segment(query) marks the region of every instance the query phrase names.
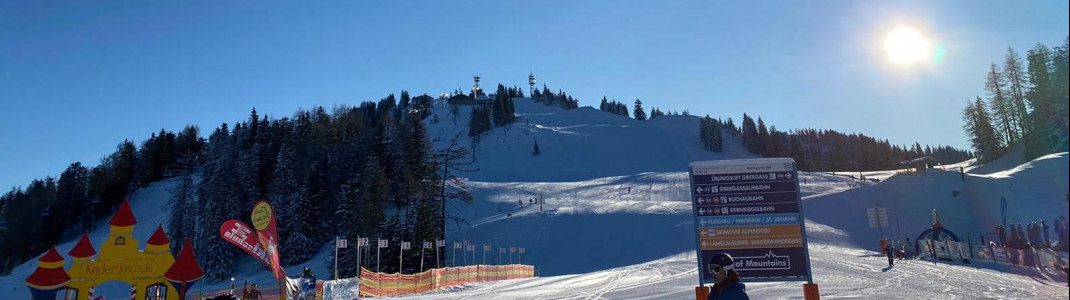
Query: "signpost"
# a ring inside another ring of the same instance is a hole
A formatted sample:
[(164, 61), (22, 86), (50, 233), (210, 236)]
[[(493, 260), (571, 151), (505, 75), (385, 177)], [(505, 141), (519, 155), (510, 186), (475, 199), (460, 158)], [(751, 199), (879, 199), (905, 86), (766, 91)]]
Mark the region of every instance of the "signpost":
[(440, 261), (441, 261), (439, 257), (439, 248), (444, 247), (445, 247), (445, 240), (436, 240), (435, 244), (436, 258), (436, 268), (440, 268)]
[(884, 240), (883, 233), (883, 228), (889, 227), (888, 223), (889, 225), (887, 214), (887, 209), (883, 207), (874, 207), (867, 209), (867, 214), (870, 228), (878, 228), (881, 236), (881, 240)]
[(343, 248), (347, 248), (348, 244), (348, 243), (347, 239), (343, 239), (339, 237), (336, 236), (335, 242), (336, 248), (335, 246), (334, 268), (334, 279), (338, 279), (338, 268), (337, 264), (338, 258), (338, 249)]
[(432, 248), (432, 242), (427, 242), (425, 241), (421, 250), (420, 267), (420, 272), (421, 274), (424, 270), (424, 255), (426, 251), (428, 248)]
[(807, 299), (816, 292), (811, 273), (796, 165), (791, 158), (757, 159), (705, 161), (691, 163), (689, 173), (691, 190), (700, 286), (713, 283), (713, 274), (708, 269), (708, 263), (714, 254), (723, 252), (733, 256), (735, 263), (734, 269), (746, 280), (752, 282), (777, 281), (808, 281), (804, 288)]

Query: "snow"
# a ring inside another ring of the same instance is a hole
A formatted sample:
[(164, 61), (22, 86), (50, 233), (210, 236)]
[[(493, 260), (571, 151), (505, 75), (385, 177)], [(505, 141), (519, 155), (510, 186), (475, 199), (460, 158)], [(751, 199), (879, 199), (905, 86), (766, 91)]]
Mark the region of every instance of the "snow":
[[(455, 175), (468, 177), (475, 203), (459, 205), (452, 210), (470, 223), (448, 227), (447, 240), (465, 240), (497, 247), (525, 247), (523, 263), (535, 265), (537, 278), (471, 284), (401, 299), (693, 299), (697, 279), (692, 218), (686, 169), (691, 161), (756, 157), (744, 150), (738, 138), (726, 133), (725, 153), (713, 153), (703, 150), (698, 137), (698, 117), (665, 116), (642, 122), (588, 108), (568, 111), (517, 98), (518, 123), (489, 131), (479, 143), (475, 173)], [(944, 226), (964, 237), (970, 232), (973, 240), (999, 223), (999, 198), (1006, 197), (1009, 203), (1008, 222), (1026, 222), (1053, 218), (1070, 210), (1064, 195), (1068, 185), (1068, 154), (1058, 153), (1027, 162), (1012, 157), (979, 167), (968, 161), (929, 171), (926, 175), (895, 176), (895, 170), (855, 173), (800, 173), (813, 275), (824, 299), (881, 299), (904, 298), (930, 299), (989, 298), (1018, 299), (1067, 299), (1066, 276), (980, 261), (965, 265), (902, 260), (889, 269), (884, 258), (873, 256), (880, 232), (868, 226), (864, 209), (875, 206), (887, 207), (892, 227), (884, 229), (884, 236), (913, 238), (932, 223), (932, 209), (938, 209)], [(179, 181), (169, 179), (135, 191), (130, 202), (139, 223), (133, 235), (143, 243), (158, 223), (166, 223), (170, 193)], [(460, 146), (472, 146), (467, 136), (468, 107), (461, 107), (456, 127), (447, 107), (435, 109), (439, 123), (427, 125), (437, 149), (442, 149), (457, 132), (463, 132)], [(802, 299), (801, 282), (747, 283), (752, 299)], [(273, 284), (269, 270), (249, 256), (236, 264), (237, 289), (245, 279), (270, 289)], [(0, 289), (16, 300), (30, 297), (23, 281), (35, 269), (36, 260), (17, 267), (12, 275), (0, 278)], [(320, 280), (330, 277), (333, 248), (327, 243), (309, 262), (285, 268), (292, 276), (308, 265)], [(128, 284), (109, 284), (97, 290), (113, 299), (128, 294)], [(201, 282), (193, 289), (207, 292), (228, 289), (230, 281)], [(107, 234), (106, 219), (89, 235), (96, 246)], [(58, 249), (64, 254), (73, 247), (77, 238), (62, 242)], [(537, 138), (542, 155), (531, 156), (532, 146)], [(966, 181), (961, 181), (958, 166), (970, 169)], [(496, 250), (486, 255), (488, 264), (499, 261)], [(860, 174), (880, 182), (856, 180)], [(528, 205), (531, 198), (539, 198), (539, 203)], [(477, 251), (475, 260), (482, 260), (482, 251)], [(442, 254), (451, 258), (450, 248)]]
[[(470, 225), (456, 228), (449, 235), (451, 239), (468, 239), (475, 242), (528, 248), (525, 262), (535, 264), (539, 278), (476, 284), (402, 299), (693, 299), (697, 276), (685, 172), (668, 173), (648, 173), (571, 182), (470, 182), (477, 201), (469, 207)], [(965, 265), (902, 260), (893, 267), (887, 267), (885, 258), (873, 256), (879, 233), (868, 226), (863, 209), (883, 205), (898, 220), (885, 230), (885, 236), (915, 237), (932, 223), (932, 209), (937, 207), (945, 227), (963, 236), (966, 231), (975, 234), (999, 223), (998, 194), (1013, 195), (1008, 220), (1022, 222), (1044, 218), (1049, 220), (1068, 210), (1067, 203), (1058, 197), (1066, 187), (1067, 153), (1047, 156), (989, 177), (972, 175), (964, 183), (957, 171), (931, 170), (928, 175), (891, 177), (879, 183), (856, 181), (848, 177), (823, 173), (801, 173), (813, 274), (825, 299), (935, 298), (1066, 299), (1069, 295), (1062, 275), (980, 261)], [(800, 282), (747, 284), (754, 299), (798, 299), (802, 295)], [(526, 201), (534, 195), (544, 199), (543, 211)], [(950, 195), (953, 188), (963, 192), (958, 198)], [(523, 199), (524, 207), (519, 207), (516, 200)], [(499, 203), (504, 211), (496, 213)]]
[[(465, 176), (476, 181), (511, 182), (523, 181), (544, 182), (584, 180), (594, 178), (635, 174), (645, 172), (671, 172), (684, 170), (691, 161), (757, 157), (744, 149), (737, 136), (725, 134), (725, 145), (723, 153), (715, 153), (704, 150), (699, 139), (699, 118), (695, 116), (663, 116), (644, 122), (586, 107), (570, 110), (535, 102), (528, 98), (514, 98), (518, 121), (503, 128), (495, 128), (480, 138), (473, 168), (480, 168), (480, 172), (456, 175)], [(430, 135), (434, 138), (435, 149), (444, 149), (457, 133), (461, 132), (461, 145), (471, 149), (471, 140), (467, 135), (470, 106), (461, 106), (455, 123), (449, 107), (436, 106), (432, 116), (425, 120)], [(534, 144), (537, 140), (542, 155), (532, 156)], [(430, 122), (435, 114), (439, 123)]]
[(975, 166), (967, 170), (967, 172), (975, 174), (988, 174), (1013, 168), (1025, 162), (1025, 151), (1023, 143), (1018, 143), (1007, 149), (1003, 156), (997, 159), (980, 166)]

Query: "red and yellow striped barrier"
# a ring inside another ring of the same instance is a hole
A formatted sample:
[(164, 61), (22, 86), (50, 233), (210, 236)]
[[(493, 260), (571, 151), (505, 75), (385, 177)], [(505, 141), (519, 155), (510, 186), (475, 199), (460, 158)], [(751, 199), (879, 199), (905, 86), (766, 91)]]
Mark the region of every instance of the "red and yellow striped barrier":
[(483, 282), (534, 277), (534, 266), (514, 264), (512, 265), (482, 265), (433, 269), (418, 274), (389, 274), (372, 272), (366, 269), (361, 268), (360, 296), (380, 297), (429, 292), (447, 287), (468, 284), (478, 282)]

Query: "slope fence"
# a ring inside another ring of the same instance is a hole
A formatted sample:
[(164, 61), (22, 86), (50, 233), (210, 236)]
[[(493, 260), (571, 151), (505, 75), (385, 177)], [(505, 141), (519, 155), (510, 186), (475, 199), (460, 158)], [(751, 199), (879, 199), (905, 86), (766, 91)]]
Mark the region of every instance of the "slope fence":
[(421, 293), (437, 290), (448, 287), (473, 283), (534, 277), (534, 267), (530, 265), (510, 264), (512, 265), (481, 265), (433, 269), (417, 274), (395, 274), (377, 273), (361, 268), (360, 296), (379, 297)]

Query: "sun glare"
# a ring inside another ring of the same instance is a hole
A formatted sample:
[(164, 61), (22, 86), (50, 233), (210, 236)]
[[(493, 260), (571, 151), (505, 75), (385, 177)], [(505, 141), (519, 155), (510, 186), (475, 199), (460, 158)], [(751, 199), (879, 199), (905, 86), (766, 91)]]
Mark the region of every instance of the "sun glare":
[(923, 36), (913, 29), (907, 28), (900, 28), (890, 32), (885, 40), (885, 49), (892, 62), (903, 65), (908, 65), (925, 60), (932, 51), (932, 46)]

